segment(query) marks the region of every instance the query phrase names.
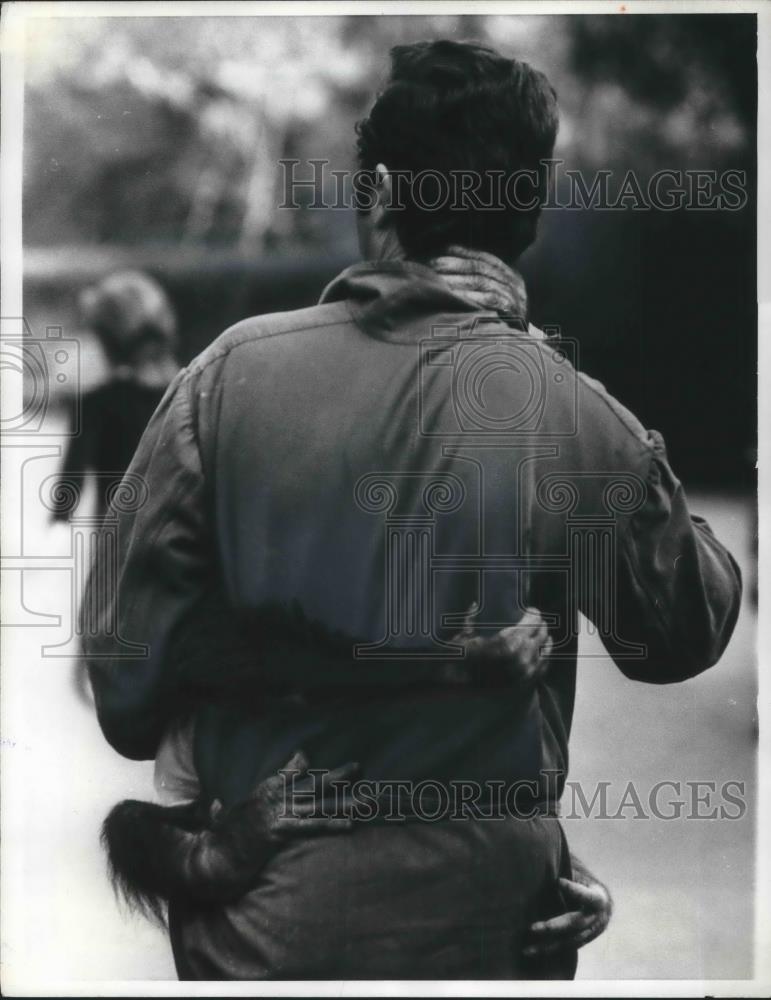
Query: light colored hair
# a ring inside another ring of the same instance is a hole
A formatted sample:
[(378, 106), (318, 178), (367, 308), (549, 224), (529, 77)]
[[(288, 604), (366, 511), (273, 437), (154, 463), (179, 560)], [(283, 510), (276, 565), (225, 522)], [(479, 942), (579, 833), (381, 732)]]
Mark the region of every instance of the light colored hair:
[(140, 271), (127, 270), (113, 273), (96, 284), (85, 289), (80, 294), (79, 305), (83, 321), (96, 332), (108, 353), (116, 358), (129, 358), (139, 346), (151, 341), (171, 353), (176, 345), (176, 319), (173, 308), (166, 292), (156, 280)]

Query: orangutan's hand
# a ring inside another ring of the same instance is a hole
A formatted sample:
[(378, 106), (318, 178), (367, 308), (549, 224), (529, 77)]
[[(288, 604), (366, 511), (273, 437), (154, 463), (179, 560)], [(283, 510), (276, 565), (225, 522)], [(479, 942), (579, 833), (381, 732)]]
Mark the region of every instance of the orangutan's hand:
[(533, 685), (539, 680), (547, 666), (553, 643), (544, 620), (536, 608), (527, 608), (519, 622), (515, 625), (505, 627), (493, 635), (477, 635), (474, 630), (474, 618), (478, 612), (478, 606), (475, 601), (468, 609), (462, 630), (450, 641), (465, 648), (464, 664), (478, 669), (483, 681), (485, 668), (502, 670), (509, 681), (524, 686)]
[[(320, 789), (308, 772), (308, 762), (302, 751), (298, 751), (277, 773), (260, 782), (250, 798), (226, 811), (216, 799), (210, 809), (211, 828), (202, 836), (201, 847), (197, 861), (211, 883), (221, 887), (231, 886), (234, 894), (245, 891), (271, 857), (292, 838), (350, 831), (354, 822), (344, 803), (336, 816), (327, 815), (321, 808), (321, 798), (316, 794)], [(349, 763), (323, 775), (323, 786), (349, 782), (359, 774), (359, 764)]]

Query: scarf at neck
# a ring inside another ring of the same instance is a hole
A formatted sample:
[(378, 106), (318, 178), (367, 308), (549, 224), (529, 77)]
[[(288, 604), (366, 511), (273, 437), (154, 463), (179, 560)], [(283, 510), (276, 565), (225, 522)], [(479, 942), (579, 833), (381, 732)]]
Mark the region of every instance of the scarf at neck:
[(528, 299), (524, 280), (518, 272), (493, 255), (485, 252), (470, 250), (460, 246), (450, 246), (444, 254), (428, 261), (428, 266), (441, 276), (454, 293), (482, 308), (498, 312), (510, 325), (528, 329)]

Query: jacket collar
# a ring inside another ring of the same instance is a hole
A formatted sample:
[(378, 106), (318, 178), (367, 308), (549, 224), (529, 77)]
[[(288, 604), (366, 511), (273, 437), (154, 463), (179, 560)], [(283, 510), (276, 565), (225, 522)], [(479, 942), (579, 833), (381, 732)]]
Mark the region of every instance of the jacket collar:
[(432, 328), (439, 326), (468, 327), (473, 324), (476, 334), (483, 332), (484, 325), (495, 324), (497, 335), (508, 329), (496, 312), (484, 309), (455, 293), (443, 278), (427, 266), (411, 261), (382, 261), (355, 264), (345, 270), (327, 286), (321, 296), (320, 303), (346, 301), (357, 324), (370, 336), (397, 343), (414, 343), (432, 335)]

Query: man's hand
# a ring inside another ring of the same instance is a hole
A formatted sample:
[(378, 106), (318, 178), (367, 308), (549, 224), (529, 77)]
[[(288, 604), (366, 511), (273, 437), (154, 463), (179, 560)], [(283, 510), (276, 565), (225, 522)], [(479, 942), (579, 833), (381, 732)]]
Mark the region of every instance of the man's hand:
[(462, 630), (449, 641), (464, 647), (466, 655), (461, 664), (479, 668), (479, 679), (484, 682), (486, 669), (498, 668), (498, 673), (502, 671), (507, 680), (523, 686), (533, 685), (538, 681), (546, 669), (553, 644), (543, 617), (536, 608), (527, 608), (518, 624), (504, 628), (489, 637), (474, 633), (474, 619), (480, 609), (475, 601), (467, 610)]
[(526, 957), (541, 958), (556, 954), (564, 950), (580, 948), (597, 938), (607, 927), (612, 914), (613, 902), (608, 890), (577, 858), (572, 857), (574, 880), (560, 878), (559, 883), (568, 908), (567, 912), (548, 920), (534, 923), (528, 930), (528, 942), (523, 951)]

